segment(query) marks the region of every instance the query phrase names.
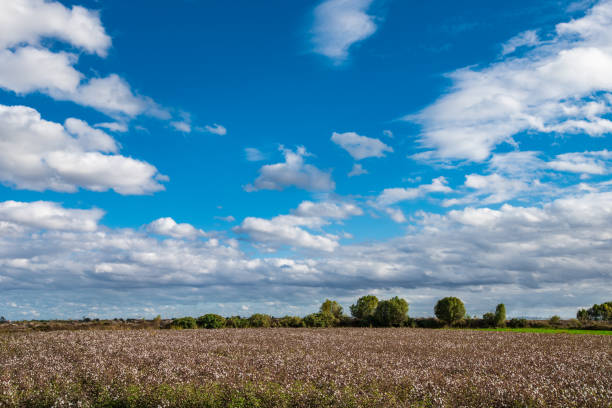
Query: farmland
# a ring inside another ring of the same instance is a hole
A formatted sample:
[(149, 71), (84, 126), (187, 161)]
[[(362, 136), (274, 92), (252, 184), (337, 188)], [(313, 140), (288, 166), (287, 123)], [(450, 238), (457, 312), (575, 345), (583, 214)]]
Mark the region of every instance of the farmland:
[(556, 407), (575, 406), (610, 407), (612, 403), (612, 337), (608, 336), (391, 328), (271, 329), (66, 331), (9, 333), (0, 334), (0, 406), (264, 406), (268, 407), (353, 406), (552, 406)]

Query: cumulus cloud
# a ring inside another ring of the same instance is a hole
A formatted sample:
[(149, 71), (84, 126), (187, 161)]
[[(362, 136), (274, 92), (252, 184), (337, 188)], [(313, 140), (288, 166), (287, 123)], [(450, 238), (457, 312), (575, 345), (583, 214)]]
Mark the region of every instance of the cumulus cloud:
[(146, 194), (165, 189), (159, 182), (168, 178), (158, 173), (155, 167), (145, 162), (116, 154), (104, 154), (118, 152), (118, 145), (110, 136), (98, 129), (91, 128), (86, 122), (76, 119), (68, 119), (65, 125), (44, 120), (36, 110), (23, 106), (8, 106), (0, 105), (0, 182), (17, 188), (40, 191), (47, 190), (74, 192), (80, 187), (95, 191), (104, 191), (112, 189), (121, 194)]
[(376, 32), (377, 27), (374, 21), (375, 17), (366, 13), (374, 0), (325, 0), (314, 9), (315, 22), (312, 31), (312, 41), (314, 48), (314, 52), (321, 54), (339, 63), (345, 61), (349, 55), (349, 50), (352, 45), (369, 37)]
[(186, 223), (176, 223), (171, 217), (164, 217), (155, 220), (147, 225), (147, 231), (155, 234), (168, 236), (179, 239), (183, 238), (188, 239), (193, 239), (207, 235), (204, 231), (196, 228), (190, 224)]
[(606, 150), (597, 151), (578, 153), (568, 153), (557, 155), (555, 159), (547, 163), (547, 166), (552, 169), (563, 172), (580, 173), (587, 175), (601, 175), (609, 173), (610, 164), (609, 161), (612, 160), (612, 153)]
[(259, 176), (252, 185), (245, 186), (245, 191), (272, 190), (282, 190), (288, 187), (294, 186), (309, 191), (329, 191), (335, 189), (335, 184), (331, 177), (330, 173), (322, 171), (310, 164), (306, 164), (304, 158), (310, 155), (303, 146), (298, 147), (294, 152), (281, 146), (280, 149), (284, 156), (285, 161), (281, 163), (265, 165), (259, 169)]
[[(609, 266), (612, 261), (612, 192), (566, 195), (543, 206), (523, 207), (504, 204), (500, 209), (470, 208), (439, 214), (422, 213), (417, 225), (405, 236), (381, 242), (336, 246), (333, 238), (325, 235), (303, 234), (291, 227), (308, 228), (298, 215), (268, 223), (254, 220), (243, 225), (261, 233), (264, 241), (269, 239), (267, 233), (276, 231), (289, 242), (304, 242), (317, 251), (316, 257), (288, 258), (268, 256), (249, 256), (234, 245), (215, 240), (161, 240), (147, 234), (146, 230), (99, 228), (89, 231), (41, 230), (33, 234), (31, 228), (4, 230), (0, 236), (0, 279), (3, 289), (16, 294), (21, 288), (45, 294), (51, 289), (97, 287), (96, 291), (109, 289), (124, 294), (133, 302), (146, 299), (162, 285), (170, 303), (177, 304), (176, 294), (192, 293), (184, 288), (198, 288), (188, 300), (193, 307), (202, 300), (202, 294), (214, 302), (237, 301), (262, 302), (271, 300), (309, 306), (313, 299), (339, 295), (351, 303), (359, 294), (392, 292), (409, 298), (411, 309), (430, 314), (436, 298), (449, 294), (461, 295), (474, 313), (487, 311), (501, 300), (525, 314), (564, 306), (572, 316), (577, 306), (595, 302), (608, 295), (612, 277)], [(11, 217), (10, 223), (30, 222), (28, 217)], [(109, 306), (108, 299), (95, 299), (96, 306)]]
[(79, 6), (74, 6), (69, 9), (57, 1), (34, 0), (12, 0), (0, 2), (0, 48), (13, 47), (25, 42), (38, 45), (43, 38), (58, 38), (77, 47), (104, 57), (111, 44), (111, 39), (106, 33), (101, 23), (98, 13)]
[(354, 159), (359, 160), (371, 157), (384, 157), (386, 152), (393, 152), (393, 149), (382, 142), (378, 139), (361, 136), (354, 132), (338, 133), (334, 132), (331, 138), (332, 141), (347, 151)]
[(425, 184), (412, 188), (392, 188), (384, 189), (376, 199), (376, 204), (380, 206), (386, 206), (395, 204), (402, 201), (417, 199), (429, 193), (447, 193), (453, 191), (448, 185), (446, 178), (441, 176), (432, 180), (432, 184)]
[(174, 122), (170, 122), (170, 124), (174, 129), (184, 133), (190, 133), (192, 129), (191, 124), (185, 121), (172, 121)]
[(227, 130), (224, 126), (214, 123), (216, 124), (210, 125), (206, 125), (204, 128), (206, 132), (222, 136), (227, 134)]
[[(608, 74), (612, 69), (612, 28), (612, 1), (604, 0), (590, 9), (584, 17), (557, 25), (551, 40), (536, 46), (519, 58), (508, 58), (481, 69), (463, 68), (448, 75), (454, 83), (449, 92), (423, 111), (405, 118), (422, 124), (423, 129), (420, 140), (424, 147), (433, 149), (431, 155), (441, 158), (480, 161), (487, 159), (494, 148), (499, 144), (505, 142), (516, 144), (513, 137), (522, 132), (531, 131), (550, 133), (586, 134), (590, 136), (599, 136), (612, 132), (612, 122), (605, 117), (612, 109), (612, 78)], [(525, 42), (528, 36), (520, 41)]]
[(311, 227), (319, 226), (319, 220), (314, 221), (306, 217), (299, 217), (286, 215), (282, 215), (269, 219), (265, 219), (254, 217), (248, 217), (244, 219), (240, 226), (234, 228), (234, 231), (241, 234), (247, 234), (252, 241), (260, 245), (264, 245), (273, 248), (277, 248), (285, 246), (295, 247), (328, 252), (333, 252), (339, 245), (338, 241), (340, 237), (330, 234), (326, 234), (316, 235), (300, 227), (306, 226)]
[[(339, 221), (363, 214), (363, 210), (353, 203), (325, 201), (318, 202), (304, 201), (289, 215), (280, 215), (270, 219), (265, 219), (254, 217), (246, 217), (238, 227), (234, 228), (235, 232), (248, 235), (252, 243), (274, 249), (285, 246), (295, 247), (327, 252), (333, 252), (339, 245), (339, 236), (322, 232), (321, 227), (328, 225), (332, 221)], [(318, 235), (310, 231), (317, 230)]]
[(352, 168), (350, 172), (348, 173), (348, 177), (352, 177), (361, 175), (366, 174), (368, 174), (368, 171), (362, 167), (362, 165), (358, 163), (355, 163)]
[(0, 202), (0, 221), (8, 222), (31, 228), (50, 230), (77, 231), (96, 231), (99, 219), (104, 215), (104, 211), (97, 209), (84, 210), (80, 209), (67, 209), (56, 203), (44, 201), (28, 202), (18, 202), (10, 201)]
[(97, 13), (78, 6), (69, 9), (55, 1), (33, 0), (13, 0), (3, 2), (0, 6), (0, 87), (18, 94), (26, 94), (39, 91), (57, 100), (66, 100), (96, 109), (112, 116), (123, 116), (132, 117), (145, 113), (154, 117), (169, 118), (168, 113), (149, 98), (135, 95), (126, 81), (114, 73), (105, 77), (88, 79), (73, 67), (78, 61), (78, 54), (64, 51), (55, 52), (44, 46), (41, 40), (51, 38), (65, 42), (76, 48), (105, 57), (111, 44), (110, 38), (106, 33)]
[(128, 128), (126, 124), (125, 123), (117, 122), (102, 122), (104, 123), (99, 123), (94, 125), (94, 127), (103, 128), (104, 128), (110, 131), (123, 133), (127, 132)]

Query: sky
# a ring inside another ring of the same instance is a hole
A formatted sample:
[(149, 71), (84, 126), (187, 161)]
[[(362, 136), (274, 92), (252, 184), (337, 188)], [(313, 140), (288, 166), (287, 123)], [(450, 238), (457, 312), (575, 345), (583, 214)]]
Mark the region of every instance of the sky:
[(461, 297), (469, 315), (480, 315), (505, 302), (509, 316), (574, 317), (577, 309), (612, 299), (612, 150), (608, 150), (612, 128), (612, 1), (519, 0), (511, 2), (433, 0), (425, 2), (391, 0), (193, 1), (3, 0), (0, 4), (0, 315), (10, 319), (172, 317), (218, 313), (226, 316), (259, 313), (303, 315), (313, 312), (328, 297), (348, 308), (360, 295), (401, 296), (410, 303), (410, 316), (432, 316), (435, 300), (447, 296)]

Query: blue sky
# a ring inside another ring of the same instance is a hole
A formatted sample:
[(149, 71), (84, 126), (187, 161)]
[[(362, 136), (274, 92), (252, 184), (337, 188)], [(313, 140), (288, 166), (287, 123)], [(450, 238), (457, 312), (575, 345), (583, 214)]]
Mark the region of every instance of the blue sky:
[(505, 302), (510, 316), (573, 316), (577, 308), (609, 300), (611, 283), (612, 216), (609, 139), (612, 128), (612, 1), (471, 2), (371, 0), (236, 2), (176, 1), (169, 7), (156, 2), (7, 0), (0, 7), (0, 313), (8, 318), (34, 318), (198, 315), (207, 312), (248, 315), (255, 312), (307, 314), (329, 296), (347, 307), (361, 295), (402, 296), (410, 302), (412, 315), (430, 315), (437, 298), (453, 294), (464, 299), (469, 314), (482, 314)]

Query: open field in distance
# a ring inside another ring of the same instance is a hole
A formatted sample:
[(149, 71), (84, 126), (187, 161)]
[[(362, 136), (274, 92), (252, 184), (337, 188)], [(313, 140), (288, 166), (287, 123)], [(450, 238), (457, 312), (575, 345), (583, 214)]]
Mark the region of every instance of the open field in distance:
[(268, 407), (353, 406), (393, 407), (398, 406), (506, 406), (563, 407), (572, 406), (611, 407), (612, 400), (612, 336), (496, 332), (460, 330), (334, 328), (330, 329), (271, 329), (71, 331), (4, 333), (0, 335), (0, 406), (155, 406), (264, 406)]

